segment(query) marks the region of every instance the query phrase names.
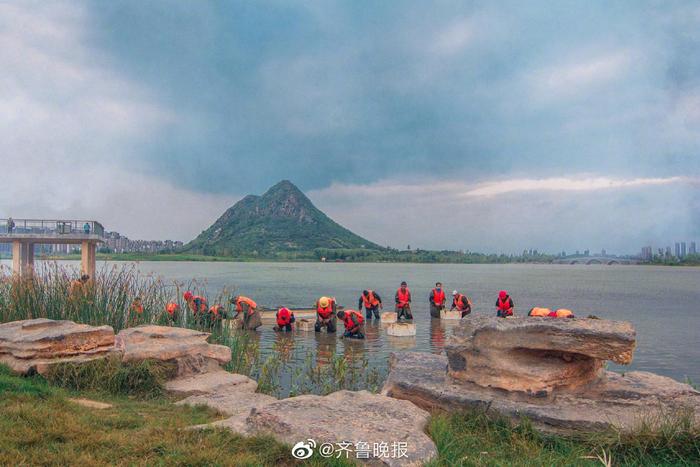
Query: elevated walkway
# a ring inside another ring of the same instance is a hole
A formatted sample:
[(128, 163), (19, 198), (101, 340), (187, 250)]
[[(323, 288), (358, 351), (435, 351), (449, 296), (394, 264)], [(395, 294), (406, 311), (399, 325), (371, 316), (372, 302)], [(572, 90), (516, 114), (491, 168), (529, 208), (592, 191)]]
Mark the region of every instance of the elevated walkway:
[(13, 272), (23, 276), (33, 274), (34, 266), (34, 245), (39, 244), (81, 244), (81, 273), (94, 277), (96, 268), (96, 245), (104, 241), (104, 228), (99, 222), (88, 220), (53, 220), (31, 219), (0, 219), (0, 243), (12, 243)]

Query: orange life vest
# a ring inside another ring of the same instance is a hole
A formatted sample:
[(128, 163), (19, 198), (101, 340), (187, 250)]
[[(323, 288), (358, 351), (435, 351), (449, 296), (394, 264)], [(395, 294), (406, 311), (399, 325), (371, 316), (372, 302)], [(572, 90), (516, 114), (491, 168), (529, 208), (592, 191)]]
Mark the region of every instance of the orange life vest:
[(351, 316), (355, 316), (357, 319), (358, 326), (363, 324), (364, 318), (360, 312), (353, 310), (345, 310), (344, 320), (344, 325), (346, 329), (351, 329), (355, 327), (355, 324)]
[(433, 289), (433, 302), (437, 305), (444, 305), (446, 299), (444, 290), (442, 288), (439, 292), (437, 289)]
[(216, 304), (209, 308), (209, 312), (212, 316), (214, 319), (218, 319), (223, 312), (223, 307), (224, 306)]
[(288, 309), (283, 307), (278, 310), (276, 317), (278, 326), (285, 326), (291, 324), (291, 313)]
[(409, 304), (410, 300), (410, 291), (407, 287), (403, 292), (401, 287), (397, 291), (398, 302), (398, 306), (402, 308), (403, 308)]
[(529, 316), (536, 317), (548, 317), (553, 312), (548, 308), (535, 307), (530, 310), (529, 315)]
[[(463, 311), (467, 309), (469, 304), (468, 301), (464, 295), (458, 293), (454, 298), (453, 302), (458, 311)], [(465, 306), (464, 301), (466, 301), (466, 305)]]
[(131, 310), (136, 313), (138, 314), (142, 314), (144, 311), (144, 307), (142, 303), (138, 301), (134, 301), (131, 306)]
[(178, 304), (173, 302), (169, 302), (166, 306), (166, 312), (172, 315), (179, 310), (179, 306)]
[(372, 308), (378, 305), (379, 301), (377, 300), (373, 291), (369, 289), (368, 294), (368, 296), (362, 295), (363, 304), (365, 308)]
[(331, 316), (333, 312), (333, 307), (335, 303), (335, 299), (330, 299), (327, 307), (323, 308), (317, 303), (317, 312), (319, 316), (323, 319), (329, 319)]
[(202, 313), (206, 313), (208, 309), (208, 305), (206, 299), (200, 296), (194, 296), (190, 302), (189, 301), (189, 306), (192, 311), (196, 314), (201, 312)]
[(247, 297), (243, 296), (239, 296), (236, 301), (235, 306), (236, 304), (236, 310), (239, 312), (243, 311), (243, 309), (241, 305), (242, 303), (246, 303), (248, 305), (249, 309), (249, 314), (253, 313), (257, 307), (257, 303), (251, 299)]
[(511, 316), (512, 314), (512, 310), (510, 304), (510, 297), (511, 296), (507, 295), (504, 300), (499, 297), (498, 302), (498, 308), (502, 313), (505, 316)]
[(574, 318), (574, 315), (572, 311), (567, 309), (557, 309), (554, 313), (556, 318)]

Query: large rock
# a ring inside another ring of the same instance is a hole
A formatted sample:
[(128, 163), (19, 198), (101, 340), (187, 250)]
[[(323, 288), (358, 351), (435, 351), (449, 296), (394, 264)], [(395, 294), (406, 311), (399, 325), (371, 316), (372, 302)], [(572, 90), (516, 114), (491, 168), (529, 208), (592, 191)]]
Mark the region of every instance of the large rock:
[[(247, 414), (236, 416), (224, 421), (216, 422), (213, 426), (224, 426), (245, 435), (268, 434), (283, 442), (293, 445), (311, 438), (320, 446), (328, 442), (337, 448), (337, 443), (349, 441), (353, 451), (357, 445), (359, 450), (350, 454), (350, 459), (359, 459), (390, 465), (421, 465), (436, 455), (435, 445), (424, 432), (430, 414), (409, 402), (367, 392), (339, 391), (326, 396), (306, 395), (285, 399), (266, 404), (252, 410)], [(386, 443), (389, 448), (388, 456), (372, 458), (374, 443)], [(362, 446), (367, 442), (370, 459), (362, 459)], [(405, 456), (394, 455), (393, 448), (401, 449), (405, 442)]]
[(190, 329), (175, 327), (144, 325), (123, 330), (116, 335), (116, 348), (123, 352), (123, 360), (127, 362), (150, 359), (177, 363), (177, 376), (183, 376), (220, 370), (221, 365), (231, 361), (231, 350), (228, 346), (207, 344), (208, 333)]
[(186, 396), (201, 395), (216, 393), (252, 393), (256, 391), (257, 387), (256, 381), (244, 375), (232, 373), (222, 370), (185, 376), (166, 382), (165, 387), (166, 390), (176, 395)]
[(449, 374), (454, 378), (486, 387), (500, 388), (509, 391), (520, 391), (543, 396), (555, 390), (576, 390), (595, 382), (604, 375), (603, 367), (606, 359), (622, 364), (630, 363), (635, 346), (635, 331), (631, 324), (626, 322), (590, 319), (517, 318), (507, 319), (492, 317), (473, 317), (462, 321), (448, 341), (445, 348), (449, 363)]
[[(257, 385), (256, 381), (244, 375), (229, 373), (222, 370), (215, 372), (207, 373), (180, 378), (168, 382), (165, 387), (169, 391), (176, 394), (186, 394), (190, 396), (176, 403), (180, 405), (206, 405), (230, 417), (244, 415), (248, 415), (252, 409), (261, 407), (278, 400), (274, 397), (264, 394), (256, 393)], [(219, 425), (226, 426), (225, 420), (218, 422)]]
[(450, 377), (448, 373), (448, 360), (445, 356), (426, 353), (407, 352), (390, 356), (390, 372), (381, 393), (391, 397), (408, 400), (427, 410), (440, 409), (452, 412), (467, 409), (492, 410), (515, 419), (525, 417), (541, 430), (556, 433), (562, 432), (599, 431), (615, 427), (622, 430), (632, 430), (643, 420), (652, 423), (662, 420), (673, 414), (690, 415), (697, 424), (700, 411), (700, 394), (691, 387), (668, 378), (645, 372), (629, 372), (622, 375), (606, 371), (604, 377), (591, 384), (583, 392), (570, 392), (564, 391), (548, 397), (533, 397), (523, 392), (508, 392), (501, 389), (485, 387)]
[(114, 353), (115, 334), (111, 326), (92, 326), (75, 323), (71, 321), (58, 321), (40, 318), (0, 324), (0, 362), (5, 364), (15, 371), (24, 374), (34, 372), (43, 373), (47, 372), (51, 365), (59, 363), (79, 363), (105, 357)]

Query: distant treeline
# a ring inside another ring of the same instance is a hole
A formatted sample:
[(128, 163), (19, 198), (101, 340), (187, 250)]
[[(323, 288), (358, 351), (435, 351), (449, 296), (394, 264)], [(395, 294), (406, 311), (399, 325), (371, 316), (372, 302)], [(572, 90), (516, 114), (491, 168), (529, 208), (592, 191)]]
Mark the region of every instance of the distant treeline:
[(700, 254), (689, 254), (682, 258), (679, 258), (674, 256), (668, 257), (664, 255), (656, 255), (647, 263), (658, 265), (668, 265), (672, 266), (676, 265), (685, 266), (700, 266)]
[(463, 252), (447, 250), (437, 251), (415, 249), (402, 251), (389, 248), (379, 250), (362, 248), (344, 249), (318, 248), (311, 251), (280, 251), (263, 254), (259, 254), (254, 251), (244, 255), (219, 255), (209, 254), (201, 255), (168, 251), (156, 253), (114, 253), (105, 248), (98, 252), (98, 257), (105, 259), (135, 261), (144, 260), (197, 261), (299, 261), (356, 262), (394, 262), (417, 263), (458, 263), (462, 264), (511, 263), (551, 263), (557, 256), (538, 253), (517, 255), (493, 254), (486, 254), (474, 252)]

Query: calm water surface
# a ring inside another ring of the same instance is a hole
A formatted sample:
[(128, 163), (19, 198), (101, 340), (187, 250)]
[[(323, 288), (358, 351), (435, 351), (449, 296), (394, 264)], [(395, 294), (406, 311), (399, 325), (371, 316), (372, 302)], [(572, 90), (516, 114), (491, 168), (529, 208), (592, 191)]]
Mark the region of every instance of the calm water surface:
[(365, 356), (373, 366), (385, 368), (389, 353), (405, 350), (440, 353), (456, 322), (433, 320), (429, 317), (427, 297), (435, 282), (440, 280), (449, 293), (455, 288), (471, 297), (474, 305), (472, 315), (494, 315), (494, 304), (498, 290), (506, 288), (514, 299), (517, 314), (522, 315), (534, 306), (571, 308), (579, 317), (594, 314), (602, 318), (631, 321), (637, 330), (638, 346), (632, 365), (623, 368), (650, 371), (682, 380), (688, 377), (700, 383), (700, 310), (700, 268), (606, 265), (439, 265), (405, 264), (295, 263), (256, 263), (142, 262), (137, 265), (142, 272), (155, 274), (166, 280), (187, 282), (193, 278), (203, 282), (210, 298), (226, 288), (252, 297), (267, 308), (282, 305), (309, 308), (320, 295), (335, 296), (343, 306), (356, 308), (360, 292), (367, 288), (378, 292), (389, 309), (393, 309), (394, 293), (402, 280), (407, 280), (413, 296), (413, 310), (417, 331), (415, 338), (398, 338), (387, 336), (380, 324), (367, 325), (365, 341), (343, 340), (324, 334), (296, 332), (290, 336), (274, 333), (268, 325), (255, 333), (264, 354), (283, 351), (287, 357), (302, 363), (309, 351), (320, 363), (333, 352)]

